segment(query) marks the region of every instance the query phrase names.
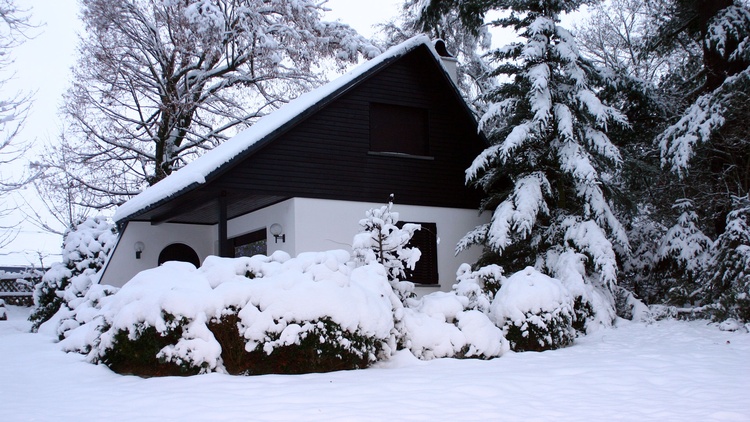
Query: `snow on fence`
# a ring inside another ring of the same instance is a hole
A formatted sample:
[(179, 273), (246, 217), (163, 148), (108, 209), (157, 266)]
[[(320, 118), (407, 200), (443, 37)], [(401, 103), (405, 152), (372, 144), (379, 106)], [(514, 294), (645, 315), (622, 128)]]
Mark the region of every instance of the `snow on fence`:
[(6, 304), (22, 306), (33, 306), (33, 293), (34, 285), (40, 281), (40, 277), (19, 278), (18, 275), (6, 274), (0, 276), (0, 299), (4, 300)]

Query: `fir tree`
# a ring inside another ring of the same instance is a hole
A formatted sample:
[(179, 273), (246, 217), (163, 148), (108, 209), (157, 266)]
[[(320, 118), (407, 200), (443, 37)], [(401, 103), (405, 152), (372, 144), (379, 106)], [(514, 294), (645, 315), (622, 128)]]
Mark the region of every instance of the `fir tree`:
[(683, 199), (676, 202), (674, 207), (680, 214), (675, 225), (670, 228), (662, 239), (661, 243), (657, 251), (657, 270), (659, 274), (660, 284), (651, 287), (661, 291), (652, 292), (649, 299), (653, 303), (656, 299), (665, 300), (668, 296), (671, 302), (681, 306), (695, 301), (699, 286), (698, 279), (706, 265), (709, 251), (713, 244), (712, 240), (703, 233), (698, 226), (698, 217), (690, 200)]
[(657, 137), (661, 153), (662, 166), (683, 179), (691, 175), (696, 176), (700, 183), (694, 198), (696, 205), (712, 213), (716, 235), (723, 233), (727, 214), (733, 209), (732, 197), (743, 197), (750, 192), (750, 145), (747, 136), (747, 117), (750, 113), (750, 8), (746, 2), (695, 0), (675, 3), (675, 17), (667, 23), (677, 21), (672, 26), (682, 28), (698, 40), (703, 49), (703, 63), (696, 75), (704, 80), (702, 86), (686, 96), (688, 104), (680, 116)]
[(419, 249), (407, 246), (416, 231), (421, 229), (421, 225), (408, 223), (399, 225), (399, 213), (393, 211), (393, 195), (391, 194), (387, 205), (366, 211), (366, 218), (359, 221), (361, 232), (354, 237), (353, 247), (355, 260), (361, 265), (379, 263), (384, 266), (389, 280), (394, 288), (401, 298), (405, 299), (413, 295), (413, 283), (402, 283), (406, 275), (406, 268), (413, 270), (421, 255)]
[(564, 250), (572, 249), (587, 255), (589, 272), (595, 272), (601, 281), (611, 286), (616, 282), (617, 268), (614, 244), (626, 252), (629, 248), (627, 237), (608, 200), (611, 178), (622, 160), (619, 151), (606, 135), (610, 124), (627, 125), (626, 118), (616, 109), (603, 103), (597, 96), (597, 90), (608, 82), (603, 73), (580, 55), (573, 34), (558, 25), (560, 14), (574, 10), (588, 2), (579, 0), (564, 1), (508, 0), (489, 3), (476, 2), (433, 1), (424, 11), (427, 16), (443, 8), (457, 7), (467, 23), (480, 24), (491, 9), (506, 9), (510, 14), (494, 23), (514, 28), (525, 41), (511, 44), (493, 52), (495, 75), (507, 81), (489, 94), (489, 106), (479, 125), (493, 144), (478, 156), (466, 173), (467, 183), (481, 187), (487, 194), (481, 210), (493, 210), (491, 221), (467, 234), (456, 248), (460, 251), (474, 244), (483, 244), (489, 255), (508, 271), (517, 271), (528, 265), (539, 265), (548, 268), (558, 267), (554, 262), (544, 262), (546, 257), (559, 257)]
[(655, 217), (655, 206), (639, 204), (629, 217), (627, 225), (628, 240), (632, 246), (630, 254), (622, 260), (618, 274), (618, 286), (628, 291), (626, 293), (652, 304), (653, 292), (653, 285), (655, 281), (654, 270), (658, 259), (657, 252), (660, 242), (668, 228)]
[(750, 197), (746, 196), (742, 198), (735, 198), (735, 209), (727, 216), (727, 227), (725, 231), (715, 242), (707, 273), (706, 297), (721, 305), (720, 318), (731, 317), (739, 319), (746, 322), (750, 321)]
[(719, 1), (693, 0), (689, 1), (672, 1), (675, 12), (666, 22), (662, 34), (685, 32), (694, 38), (702, 47), (702, 67), (695, 77), (703, 82), (694, 92), (685, 96), (687, 105), (679, 117), (657, 137), (663, 167), (669, 170), (687, 184), (697, 180), (691, 190), (696, 207), (704, 211), (714, 223), (706, 230), (719, 236), (711, 252), (710, 267), (705, 281), (706, 295), (705, 300), (719, 302), (726, 315), (747, 318), (748, 302), (742, 302), (747, 293), (747, 269), (749, 261), (742, 245), (747, 245), (743, 227), (747, 220), (747, 207), (745, 199), (750, 192), (750, 146), (747, 117), (750, 113), (750, 7), (746, 1), (723, 0)]

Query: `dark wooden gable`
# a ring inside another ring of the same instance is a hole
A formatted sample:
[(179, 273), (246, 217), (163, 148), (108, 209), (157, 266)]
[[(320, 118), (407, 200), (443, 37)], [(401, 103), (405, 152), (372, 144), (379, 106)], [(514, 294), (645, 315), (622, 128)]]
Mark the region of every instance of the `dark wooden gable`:
[[(218, 198), (223, 195), (227, 203), (227, 217), (232, 218), (291, 197), (301, 197), (373, 202), (386, 202), (389, 194), (394, 193), (397, 204), (421, 205), (477, 209), (481, 197), (479, 192), (464, 185), (464, 171), (485, 146), (485, 141), (476, 133), (476, 125), (468, 109), (427, 47), (422, 45), (377, 70), (321, 106), (309, 111), (305, 117), (261, 144), (244, 157), (221, 169), (203, 185), (147, 211), (132, 219), (141, 220), (215, 224), (218, 219)], [(370, 143), (371, 108), (373, 104), (420, 110), (426, 115), (428, 144), (425, 155), (390, 154), (372, 150)]]

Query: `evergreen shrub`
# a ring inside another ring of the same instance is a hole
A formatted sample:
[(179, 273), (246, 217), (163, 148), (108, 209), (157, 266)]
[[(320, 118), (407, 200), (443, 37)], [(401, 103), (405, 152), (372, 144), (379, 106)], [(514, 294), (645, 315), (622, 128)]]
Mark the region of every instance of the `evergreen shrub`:
[[(176, 318), (172, 315), (164, 314), (163, 319), (168, 322), (165, 332), (159, 332), (155, 327), (142, 323), (135, 324), (135, 331), (123, 330), (118, 330), (114, 334), (111, 346), (105, 349), (100, 357), (100, 362), (105, 364), (116, 373), (136, 375), (144, 377), (163, 376), (195, 375), (201, 372), (201, 367), (187, 362), (176, 362), (168, 360), (159, 353), (166, 347), (177, 343), (183, 335), (184, 329), (188, 322), (186, 318)], [(110, 327), (104, 326), (101, 331), (107, 331)]]
[[(239, 332), (240, 320), (236, 311), (227, 313), (206, 324), (221, 348), (221, 359), (227, 372), (234, 375), (298, 374), (366, 368), (374, 362), (381, 348), (380, 343), (376, 338), (345, 330), (329, 318), (299, 323), (300, 331), (297, 342), (287, 344), (281, 339), (282, 333), (266, 333), (266, 341), (259, 343), (252, 350), (247, 351), (248, 340)], [(184, 339), (188, 322), (187, 318), (164, 314), (164, 320), (168, 322), (166, 331), (160, 333), (155, 327), (142, 323), (137, 324), (135, 331), (121, 330), (115, 331), (111, 346), (104, 350), (99, 360), (117, 373), (137, 375), (142, 377), (195, 375), (207, 371), (207, 364), (197, 364), (187, 359), (168, 359), (162, 351)], [(110, 327), (102, 327), (105, 332)]]
[[(347, 265), (351, 256), (344, 251), (330, 251), (322, 253), (310, 253), (291, 258), (287, 255), (243, 257), (234, 259), (211, 257), (198, 269), (189, 264), (173, 262), (140, 273), (112, 295), (92, 289), (70, 318), (60, 320), (66, 328), (61, 342), (64, 349), (86, 354), (91, 362), (105, 364), (115, 372), (142, 376), (189, 375), (213, 372), (250, 375), (274, 373), (293, 374), (364, 368), (394, 352), (397, 344), (396, 312), (403, 307), (388, 281), (383, 267), (378, 264), (356, 267)], [(253, 280), (245, 276), (249, 271), (256, 275)]]
[(526, 351), (541, 351), (558, 349), (569, 345), (573, 342), (575, 335), (572, 329), (572, 316), (561, 308), (551, 312), (525, 312), (523, 320), (509, 321), (504, 327), (506, 338), (509, 342), (512, 350), (519, 352)]
[(379, 340), (359, 333), (346, 330), (329, 318), (297, 323), (300, 329), (298, 341), (288, 344), (281, 340), (281, 333), (266, 333), (266, 341), (259, 343), (251, 350), (247, 352), (247, 342), (240, 333), (238, 327), (239, 319), (236, 314), (229, 313), (210, 323), (209, 327), (222, 348), (221, 356), (224, 366), (228, 373), (246, 375), (277, 374), (297, 374), (326, 372), (366, 368), (374, 362), (381, 349)]
[(586, 322), (594, 316), (594, 309), (590, 302), (586, 300), (581, 296), (577, 296), (574, 301), (573, 310), (573, 318), (571, 325), (574, 330), (579, 333), (586, 333)]
[(41, 324), (49, 320), (60, 308), (63, 302), (62, 297), (62, 291), (70, 285), (70, 280), (72, 273), (65, 265), (58, 263), (54, 263), (51, 268), (43, 277), (41, 282), (35, 286), (34, 296), (34, 307), (28, 319), (32, 322), (32, 332), (36, 332)]
[[(556, 349), (569, 345), (574, 341), (576, 331), (573, 324), (576, 319), (575, 303), (568, 290), (560, 281), (544, 275), (530, 266), (504, 280), (491, 306), (490, 315), (496, 325), (503, 330), (512, 351), (540, 351)], [(584, 321), (583, 315), (587, 314), (587, 309), (582, 301), (579, 306), (580, 321)]]
[(31, 313), (29, 319), (32, 323), (32, 331), (36, 332), (43, 323), (47, 321), (58, 312), (63, 305), (67, 305), (69, 301), (82, 298), (90, 286), (94, 283), (98, 273), (104, 264), (117, 239), (116, 228), (103, 217), (91, 217), (75, 221), (64, 234), (62, 253), (62, 262), (52, 264), (50, 268), (43, 276), (41, 282), (35, 286), (34, 297), (34, 308)]

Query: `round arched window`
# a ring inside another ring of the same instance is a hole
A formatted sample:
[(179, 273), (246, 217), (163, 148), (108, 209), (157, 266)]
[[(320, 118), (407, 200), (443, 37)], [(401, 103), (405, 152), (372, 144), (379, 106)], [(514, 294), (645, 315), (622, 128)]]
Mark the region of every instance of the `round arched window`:
[(158, 266), (168, 261), (181, 261), (190, 263), (197, 267), (200, 267), (200, 261), (196, 252), (188, 245), (181, 243), (175, 243), (164, 248), (159, 255), (158, 260)]

